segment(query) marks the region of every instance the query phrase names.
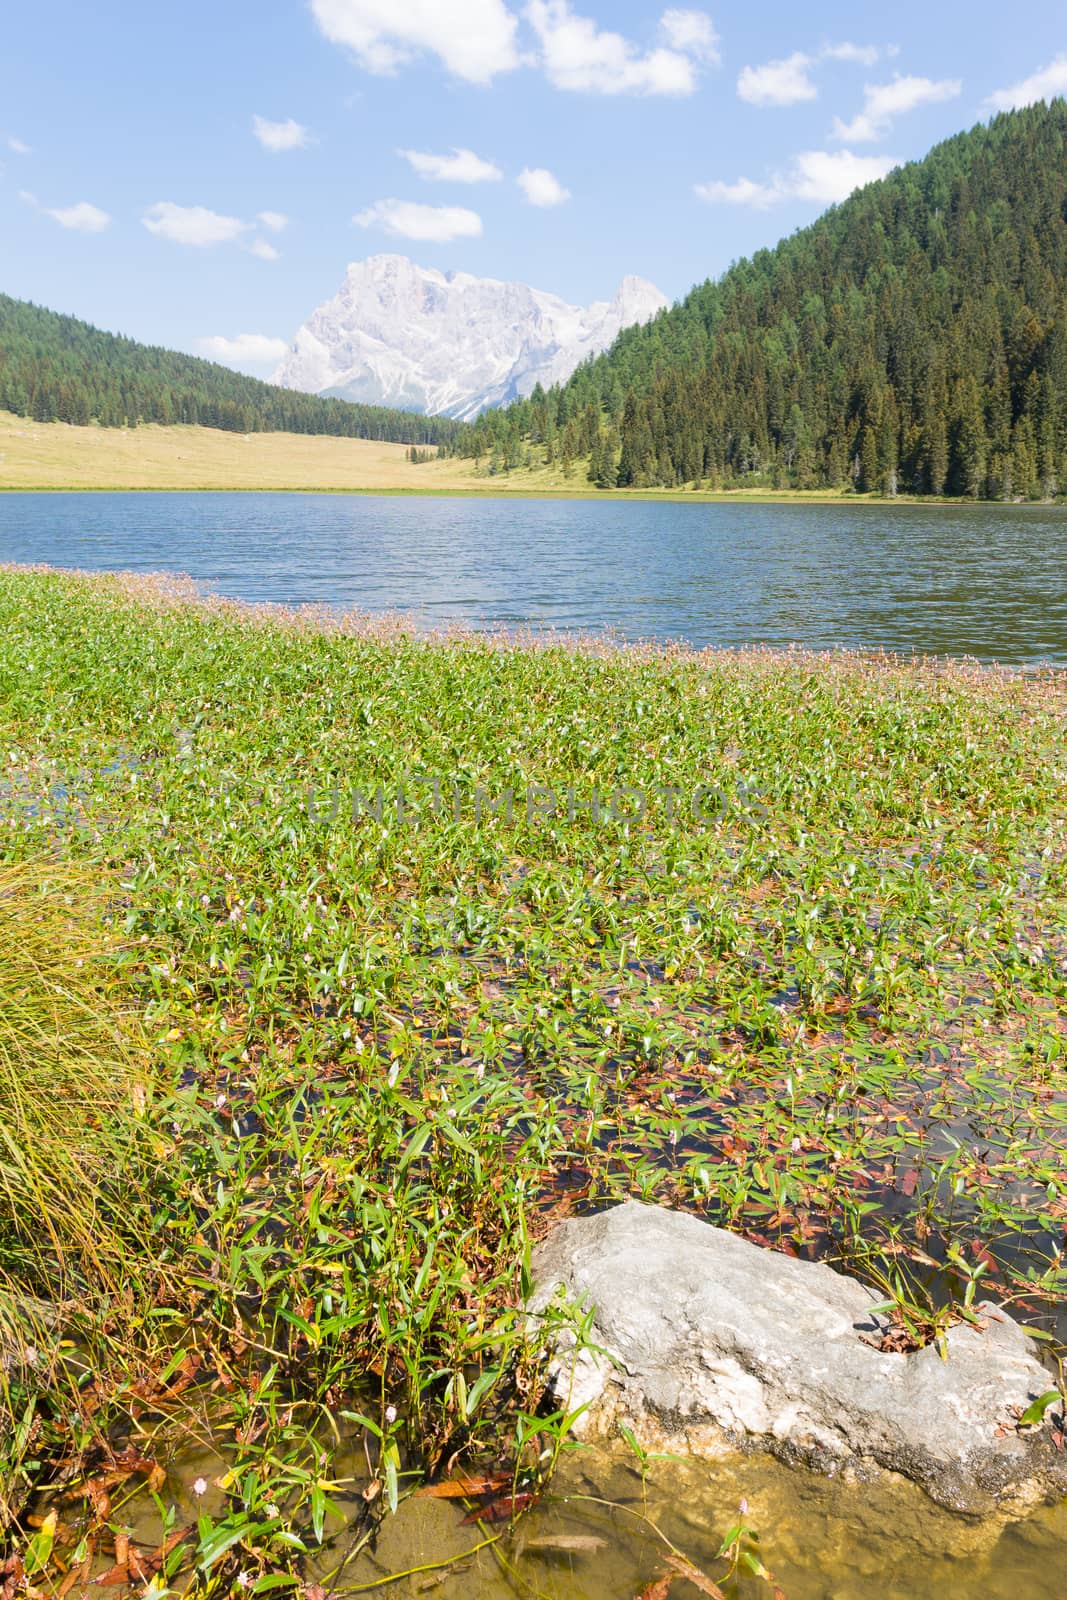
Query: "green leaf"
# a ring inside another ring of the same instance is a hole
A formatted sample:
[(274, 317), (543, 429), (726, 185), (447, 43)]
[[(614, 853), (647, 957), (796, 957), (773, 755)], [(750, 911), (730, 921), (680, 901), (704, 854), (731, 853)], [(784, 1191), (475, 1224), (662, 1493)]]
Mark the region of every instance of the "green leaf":
[(340, 1415), (343, 1420), (354, 1422), (363, 1427), (375, 1437), (382, 1438), (382, 1431), (380, 1426), (364, 1414), (354, 1412), (346, 1410), (341, 1410)]
[(744, 1525), (739, 1519), (727, 1532), (724, 1537), (718, 1553), (719, 1558), (725, 1556), (729, 1553), (743, 1531)]
[(390, 1510), (394, 1515), (397, 1511), (399, 1500), (398, 1479), (399, 1457), (395, 1443), (390, 1442), (383, 1451), (382, 1464), (385, 1478), (386, 1492)]
[(405, 1148), (398, 1164), (398, 1172), (403, 1172), (423, 1150), (435, 1131), (432, 1124), (426, 1123), (417, 1130)]
[(1059, 1388), (1053, 1388), (1044, 1393), (1032, 1402), (1019, 1419), (1018, 1426), (1023, 1427), (1035, 1425), (1041, 1423), (1049, 1409), (1058, 1401), (1062, 1401), (1063, 1397)]

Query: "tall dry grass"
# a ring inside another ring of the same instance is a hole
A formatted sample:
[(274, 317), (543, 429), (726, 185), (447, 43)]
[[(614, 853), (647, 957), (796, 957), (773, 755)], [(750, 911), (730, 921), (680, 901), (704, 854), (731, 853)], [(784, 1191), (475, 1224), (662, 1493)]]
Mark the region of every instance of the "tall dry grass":
[(18, 1502), (21, 1464), (36, 1432), (38, 1402), (63, 1376), (59, 1347), (62, 1333), (120, 1295), (130, 1272), (130, 1220), (122, 1179), (139, 1152), (144, 1101), (143, 1058), (135, 1030), (121, 1008), (99, 886), (86, 874), (52, 862), (0, 866), (0, 1527)]

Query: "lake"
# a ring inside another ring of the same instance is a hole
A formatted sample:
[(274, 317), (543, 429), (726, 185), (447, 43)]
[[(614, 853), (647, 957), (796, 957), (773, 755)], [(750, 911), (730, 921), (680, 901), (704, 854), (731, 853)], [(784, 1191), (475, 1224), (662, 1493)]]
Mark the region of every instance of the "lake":
[(1010, 664), (1067, 663), (1067, 508), (1016, 506), (777, 505), (233, 493), (0, 494), (0, 560), (110, 569), (182, 571), (227, 597), (413, 612), (426, 627), (459, 620), (480, 629), (532, 625), (587, 632), (611, 628), (621, 639), (685, 640), (695, 645), (799, 644), (820, 649), (843, 647), (968, 656)]

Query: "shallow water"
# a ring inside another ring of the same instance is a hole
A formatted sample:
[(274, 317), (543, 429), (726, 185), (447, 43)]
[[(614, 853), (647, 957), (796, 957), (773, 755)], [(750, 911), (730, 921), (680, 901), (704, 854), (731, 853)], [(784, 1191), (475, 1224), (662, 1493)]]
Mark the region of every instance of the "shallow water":
[(1067, 663), (1067, 508), (1012, 506), (777, 505), (258, 494), (6, 494), (0, 494), (0, 560), (111, 569), (182, 571), (235, 598), (416, 612), (428, 626), (460, 621), (481, 628), (530, 625), (588, 632), (611, 628), (622, 638), (684, 639), (695, 645), (802, 644), (976, 657), (1010, 664)]
[[(370, 1547), (348, 1560), (366, 1533), (365, 1508), (358, 1491), (367, 1474), (361, 1452), (335, 1457), (330, 1466), (335, 1480), (355, 1475), (351, 1498), (339, 1501), (348, 1521), (309, 1562), (307, 1576), (337, 1594), (370, 1591), (406, 1600), (429, 1593), (446, 1600), (637, 1600), (649, 1584), (667, 1572), (665, 1538), (712, 1580), (722, 1583), (728, 1567), (717, 1551), (746, 1500), (745, 1524), (759, 1539), (746, 1541), (790, 1600), (1010, 1600), (1062, 1600), (1067, 1593), (1067, 1505), (1041, 1507), (1016, 1523), (956, 1516), (937, 1507), (916, 1486), (886, 1473), (869, 1480), (842, 1474), (830, 1479), (786, 1466), (763, 1454), (728, 1454), (713, 1462), (653, 1461), (644, 1486), (632, 1456), (622, 1447), (577, 1450), (564, 1456), (545, 1498), (510, 1530), (498, 1524), (472, 1525), (464, 1502), (416, 1496), (402, 1503), (397, 1517), (386, 1517)], [(225, 1459), (206, 1448), (182, 1457), (168, 1487), (181, 1498), (198, 1475), (213, 1481)], [(725, 1589), (729, 1600), (771, 1600), (771, 1584), (746, 1575)], [(147, 1546), (159, 1537), (146, 1506), (133, 1531)], [(216, 1510), (213, 1487), (203, 1503), (187, 1500), (180, 1517), (189, 1521), (196, 1509)], [(698, 1591), (679, 1579), (672, 1592), (679, 1600)], [(503, 1534), (495, 1548), (471, 1551), (493, 1534)]]
[[(711, 1464), (661, 1463), (653, 1467), (644, 1502), (639, 1473), (620, 1455), (608, 1460), (579, 1454), (562, 1465), (548, 1503), (524, 1518), (505, 1552), (514, 1569), (508, 1574), (490, 1551), (432, 1591), (444, 1600), (504, 1600), (504, 1596), (537, 1595), (557, 1600), (630, 1600), (665, 1571), (664, 1548), (638, 1513), (645, 1514), (708, 1577), (721, 1582), (727, 1564), (716, 1556), (723, 1537), (736, 1520), (742, 1496), (747, 1502), (746, 1523), (759, 1534), (759, 1557), (790, 1600), (974, 1600), (1052, 1600), (1067, 1593), (1067, 1572), (1059, 1573), (1067, 1543), (1067, 1508), (1048, 1508), (1004, 1529), (940, 1511), (912, 1486), (894, 1478), (876, 1482), (823, 1478), (790, 1469), (764, 1456), (732, 1456)], [(448, 1553), (477, 1542), (453, 1504), (416, 1499), (383, 1534), (376, 1551), (344, 1574), (354, 1584)], [(553, 1548), (550, 1541), (562, 1535), (602, 1538), (599, 1549), (573, 1552)], [(738, 1584), (735, 1595), (770, 1598), (770, 1585), (749, 1577)], [(425, 1576), (392, 1586), (392, 1594), (421, 1595)], [(616, 1511), (580, 1499), (584, 1494), (617, 1503)], [(679, 1597), (698, 1592), (680, 1580), (674, 1591)]]

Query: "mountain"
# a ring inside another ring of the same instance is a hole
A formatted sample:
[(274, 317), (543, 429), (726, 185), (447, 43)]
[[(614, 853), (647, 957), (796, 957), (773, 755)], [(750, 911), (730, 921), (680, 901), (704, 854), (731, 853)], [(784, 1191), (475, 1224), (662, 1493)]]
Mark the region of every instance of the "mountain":
[(350, 265), (339, 293), (317, 309), (298, 332), (291, 351), (273, 377), (285, 387), (468, 420), (487, 408), (531, 393), (538, 382), (547, 385), (563, 382), (583, 360), (606, 349), (624, 327), (648, 321), (669, 303), (654, 286), (637, 277), (626, 277), (613, 300), (580, 307), (526, 285), (422, 268), (401, 255), (382, 254)]
[(456, 441), (455, 450), (511, 468), (537, 445), (549, 459), (591, 457), (591, 477), (600, 484), (837, 487), (995, 498), (1044, 498), (1067, 491), (1067, 103), (1060, 99), (996, 117), (860, 191), (807, 228), (706, 283), (648, 326), (623, 331), (610, 350), (540, 402), (526, 402), (483, 416)]
[(282, 431), (388, 440), (404, 443), (448, 445), (457, 425), (444, 419), (415, 417), (411, 413), (297, 393), (250, 378), (209, 361), (142, 344), (26, 302), (0, 295), (0, 409), (37, 420), (124, 427), (145, 423), (193, 423), (235, 432)]

